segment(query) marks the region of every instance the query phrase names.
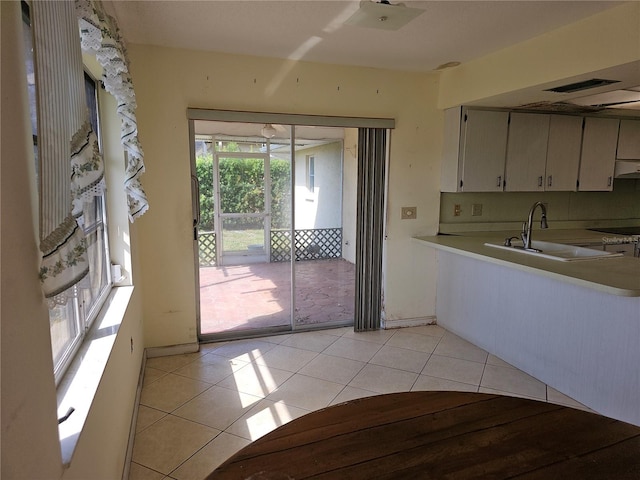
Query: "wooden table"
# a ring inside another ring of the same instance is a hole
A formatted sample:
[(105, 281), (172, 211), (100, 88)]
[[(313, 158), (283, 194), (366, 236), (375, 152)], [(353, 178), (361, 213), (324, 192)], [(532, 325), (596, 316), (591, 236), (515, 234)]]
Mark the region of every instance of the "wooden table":
[(313, 412), (280, 427), (242, 449), (209, 475), (208, 479), (354, 479), (376, 480), (393, 478), (410, 479), (430, 478), (439, 479), (501, 479), (506, 478), (571, 480), (576, 479), (640, 479), (640, 428), (595, 414), (553, 404), (513, 397), (463, 392), (407, 392), (363, 398)]

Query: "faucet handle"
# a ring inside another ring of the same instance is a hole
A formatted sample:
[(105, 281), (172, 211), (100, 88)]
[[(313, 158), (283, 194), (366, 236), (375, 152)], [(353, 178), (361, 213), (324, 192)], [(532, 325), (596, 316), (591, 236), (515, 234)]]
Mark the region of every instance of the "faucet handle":
[(508, 246), (510, 247), (512, 246), (511, 242), (513, 239), (517, 239), (520, 237), (516, 236), (510, 236), (512, 237), (507, 237), (504, 241), (504, 246)]

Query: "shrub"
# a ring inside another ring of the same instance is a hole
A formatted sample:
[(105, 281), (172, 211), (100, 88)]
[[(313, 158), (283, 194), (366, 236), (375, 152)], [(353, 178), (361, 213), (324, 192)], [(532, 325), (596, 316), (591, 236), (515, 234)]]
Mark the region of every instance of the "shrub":
[[(255, 213), (264, 211), (264, 198), (262, 185), (264, 185), (263, 164), (262, 159), (249, 159), (221, 158), (219, 167), (220, 181), (222, 193), (221, 201), (224, 212), (240, 212)], [(288, 228), (291, 222), (290, 207), (291, 196), (290, 189), (290, 180), (291, 170), (289, 161), (273, 158), (270, 165), (271, 181), (271, 228)], [(200, 185), (200, 229), (204, 231), (214, 231), (213, 159), (212, 154), (204, 154), (196, 157), (196, 172)], [(237, 228), (255, 228), (255, 220), (239, 218), (234, 220), (233, 226)]]

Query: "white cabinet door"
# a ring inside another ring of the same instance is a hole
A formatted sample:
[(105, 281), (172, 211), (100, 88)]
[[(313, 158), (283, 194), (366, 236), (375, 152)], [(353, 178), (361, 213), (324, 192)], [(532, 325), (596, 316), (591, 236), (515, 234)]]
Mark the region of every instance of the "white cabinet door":
[(551, 115), (549, 133), (546, 167), (545, 191), (577, 191), (577, 186), (582, 140), (582, 130), (583, 118), (578, 116), (558, 115)]
[(613, 187), (613, 181), (619, 124), (619, 119), (586, 117), (584, 126), (582, 150), (579, 175), (579, 182), (578, 191), (611, 191)]
[(468, 110), (465, 115), (463, 131), (464, 138), (463, 142), (461, 182), (461, 191), (469, 192), (503, 191), (504, 173), (507, 139), (509, 112), (504, 112), (473, 110)]
[(505, 191), (544, 191), (545, 177), (545, 169), (547, 154), (550, 116), (546, 114), (518, 113), (511, 113), (509, 124), (505, 174)]
[(616, 158), (620, 159), (640, 159), (640, 120), (622, 119), (620, 122), (620, 126)]
[(440, 188), (442, 192), (457, 192), (461, 191), (461, 187), (460, 183), (461, 177), (461, 166), (462, 162), (460, 152), (462, 107), (455, 107), (444, 110), (444, 128), (443, 149), (441, 171), (441, 181)]

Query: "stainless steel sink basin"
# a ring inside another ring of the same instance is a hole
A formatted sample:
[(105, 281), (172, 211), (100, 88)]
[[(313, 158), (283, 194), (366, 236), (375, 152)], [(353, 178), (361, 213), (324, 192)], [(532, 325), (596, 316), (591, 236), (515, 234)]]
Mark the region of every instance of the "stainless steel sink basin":
[(509, 246), (499, 243), (484, 243), (487, 246), (529, 255), (560, 261), (578, 261), (602, 259), (622, 256), (622, 254), (613, 252), (592, 249), (570, 245), (541, 241), (532, 241), (532, 247), (542, 251), (538, 252), (524, 249), (521, 243), (514, 242), (514, 245)]

